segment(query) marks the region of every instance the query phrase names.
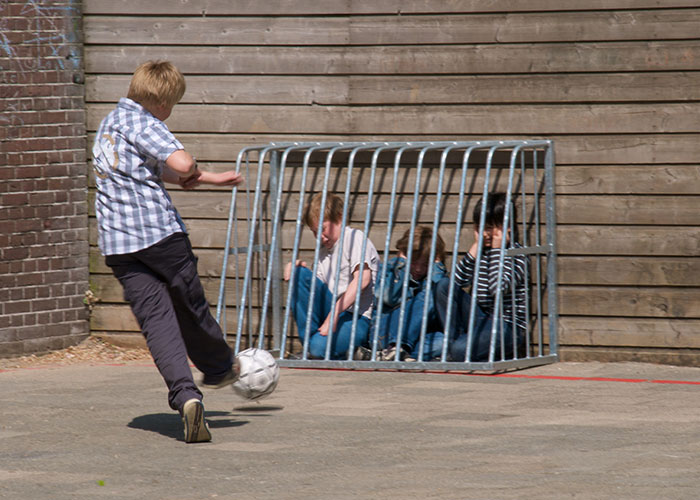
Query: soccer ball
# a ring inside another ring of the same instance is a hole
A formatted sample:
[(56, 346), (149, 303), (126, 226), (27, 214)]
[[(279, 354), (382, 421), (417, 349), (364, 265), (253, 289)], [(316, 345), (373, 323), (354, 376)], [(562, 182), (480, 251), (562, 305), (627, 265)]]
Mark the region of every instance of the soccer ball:
[(233, 383), (233, 390), (242, 397), (249, 400), (256, 400), (266, 397), (274, 391), (278, 383), (280, 374), (278, 366), (274, 358), (268, 351), (256, 348), (249, 348), (240, 352), (237, 356), (237, 361), (240, 368), (240, 372), (238, 380)]

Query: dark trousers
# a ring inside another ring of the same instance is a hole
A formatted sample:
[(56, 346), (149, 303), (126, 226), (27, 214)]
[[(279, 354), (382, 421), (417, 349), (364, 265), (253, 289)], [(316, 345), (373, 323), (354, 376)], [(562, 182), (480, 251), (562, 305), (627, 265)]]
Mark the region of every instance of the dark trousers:
[(224, 375), (232, 366), (233, 355), (218, 324), (211, 314), (197, 272), (197, 260), (192, 251), (188, 237), (183, 233), (175, 233), (152, 246), (134, 253), (107, 256), (105, 261), (123, 286), (125, 299), (129, 304), (139, 324), (155, 363), (169, 390), (168, 400), (172, 409), (180, 410), (186, 401), (193, 398), (202, 400), (202, 394), (195, 384), (187, 357), (205, 374), (214, 377)]
[[(449, 354), (452, 361), (465, 361), (467, 349), (469, 320), (471, 308), (471, 295), (455, 285), (453, 296), (449, 342)], [(468, 361), (475, 362), (488, 361), (491, 342), (491, 336), (494, 318), (476, 304), (473, 332), (471, 342), (471, 355)], [(495, 343), (495, 360), (502, 360), (501, 347), (503, 343), (504, 359), (509, 359), (513, 357), (513, 328), (511, 324), (503, 321), (503, 342), (501, 342), (501, 330), (497, 327)], [(435, 300), (437, 313), (447, 334), (446, 319), (447, 315), (450, 280), (446, 278), (440, 281), (435, 288)]]

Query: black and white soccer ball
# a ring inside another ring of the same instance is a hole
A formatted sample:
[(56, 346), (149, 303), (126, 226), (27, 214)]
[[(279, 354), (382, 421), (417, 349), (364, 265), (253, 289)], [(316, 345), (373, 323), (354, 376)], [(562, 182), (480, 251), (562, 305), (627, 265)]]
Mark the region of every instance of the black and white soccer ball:
[(249, 400), (257, 400), (266, 397), (274, 391), (278, 384), (280, 373), (279, 368), (273, 356), (266, 350), (255, 348), (249, 348), (240, 352), (237, 356), (237, 362), (240, 368), (239, 377), (237, 381), (233, 383), (233, 390), (242, 397)]

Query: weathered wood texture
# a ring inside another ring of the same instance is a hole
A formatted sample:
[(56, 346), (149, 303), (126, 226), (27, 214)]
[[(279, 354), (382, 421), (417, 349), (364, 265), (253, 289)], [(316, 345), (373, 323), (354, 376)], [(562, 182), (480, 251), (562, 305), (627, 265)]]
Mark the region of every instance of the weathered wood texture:
[(482, 15), (476, 17), (472, 14), (392, 16), (274, 17), (254, 17), (224, 16), (211, 18), (186, 16), (175, 17), (89, 16), (85, 21), (86, 43), (109, 44), (226, 45), (284, 45), (288, 46), (325, 45), (401, 45), (565, 42), (676, 39), (694, 38), (700, 28), (696, 9), (670, 9), (654, 11), (573, 12), (557, 14), (556, 22), (552, 22), (552, 13), (529, 13)]
[[(241, 147), (273, 141), (458, 140), (545, 138), (555, 140), (560, 302), (560, 340), (563, 359), (640, 360), (697, 364), (700, 359), (700, 233), (698, 227), (700, 200), (700, 9), (694, 0), (628, 0), (565, 2), (551, 0), (445, 1), (405, 0), (258, 1), (190, 0), (177, 1), (85, 0), (86, 81), (89, 132), (127, 91), (131, 71), (145, 59), (170, 59), (186, 74), (189, 89), (167, 123), (204, 167), (218, 172), (232, 167)], [(216, 300), (230, 194), (221, 188), (191, 192), (173, 190), (173, 197), (190, 229), (192, 241), (200, 258), (200, 272), (212, 305)], [(130, 332), (138, 329), (96, 247), (95, 223), (90, 223), (92, 287), (102, 299), (91, 316), (94, 332)], [(371, 237), (383, 249), (391, 179), (384, 176), (376, 186)], [(445, 179), (447, 196), (440, 221), (443, 234), (454, 231), (459, 164), (452, 160)], [(410, 220), (416, 169), (404, 167), (399, 188), (402, 198), (393, 242)], [(432, 223), (438, 174), (434, 166), (420, 179), (420, 222)], [(285, 221), (295, 218), (299, 173), (284, 179)], [(369, 183), (367, 174), (353, 181), (355, 224), (362, 221)], [(288, 222), (283, 228), (283, 258), (289, 258), (294, 229)], [(528, 208), (538, 180), (530, 179), (525, 189)], [(484, 179), (478, 168), (469, 177), (473, 191)], [(301, 242), (306, 252), (314, 243), (307, 230)], [(238, 230), (239, 244), (248, 240), (244, 222)], [(316, 184), (324, 168), (316, 164), (312, 168)], [(334, 189), (344, 185), (342, 175), (334, 177)], [(229, 310), (228, 330), (236, 321)], [(468, 198), (467, 218), (475, 200)], [(235, 285), (228, 280), (229, 298)]]
[[(270, 0), (262, 3), (257, 0), (194, 0), (138, 2), (133, 0), (88, 0), (82, 8), (86, 14), (96, 15), (101, 14), (123, 15), (127, 13), (135, 15), (145, 15), (230, 16), (234, 15), (247, 16), (264, 16), (289, 14), (300, 15), (314, 15), (411, 14), (434, 13), (441, 14), (452, 13), (456, 14), (463, 13), (472, 14), (497, 12), (507, 14), (515, 12), (559, 11), (577, 11), (582, 9), (581, 3), (556, 0), (493, 0), (486, 2), (479, 0), (386, 0), (379, 2), (372, 0), (326, 0), (322, 3), (315, 0), (298, 0), (292, 3), (287, 0)], [(672, 8), (697, 7), (695, 0), (677, 0), (661, 2), (657, 0), (589, 0), (584, 3), (586, 8), (592, 10), (657, 9)]]
[[(234, 75), (199, 75), (187, 77), (187, 90), (181, 104), (271, 104), (318, 105), (459, 104), (549, 103), (558, 102), (616, 103), (621, 101), (638, 102), (659, 100), (667, 102), (697, 100), (700, 94), (696, 76), (685, 72), (666, 72), (662, 73), (613, 73), (581, 75), (575, 78), (568, 74), (429, 76), (419, 75), (409, 78), (386, 75), (314, 75), (305, 77), (285, 75), (238, 76)], [(128, 90), (130, 75), (107, 75), (90, 75), (86, 82), (88, 95), (94, 102), (110, 102)]]
[[(671, 133), (690, 133), (699, 127), (697, 117), (700, 112), (700, 102), (692, 103), (644, 104), (630, 103), (623, 107), (614, 105), (567, 104), (519, 105), (506, 108), (496, 105), (471, 106), (424, 105), (420, 106), (354, 106), (350, 107), (262, 106), (201, 105), (181, 104), (174, 111), (167, 124), (173, 132), (191, 133), (207, 128), (212, 132), (229, 134), (252, 133), (330, 134), (355, 133), (381, 134), (388, 130), (403, 136), (421, 133), (446, 136), (456, 130), (469, 134), (497, 135), (507, 128), (511, 133), (522, 135), (548, 136), (565, 129), (574, 134), (619, 133), (640, 135), (667, 131)], [(94, 104), (88, 111), (88, 127), (94, 130), (102, 117), (112, 109), (112, 105)], [(533, 120), (534, 116), (547, 116), (547, 120)], [(286, 120), (279, 117), (291, 117)]]

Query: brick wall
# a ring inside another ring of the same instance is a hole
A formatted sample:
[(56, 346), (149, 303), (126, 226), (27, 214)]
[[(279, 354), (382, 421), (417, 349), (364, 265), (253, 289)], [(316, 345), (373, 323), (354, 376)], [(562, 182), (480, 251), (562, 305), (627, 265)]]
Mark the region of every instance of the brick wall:
[(88, 252), (85, 114), (81, 26), (81, 3), (77, 1), (53, 2), (1, 1), (0, 9), (0, 357), (47, 351), (77, 343), (89, 333), (84, 295), (88, 287)]

